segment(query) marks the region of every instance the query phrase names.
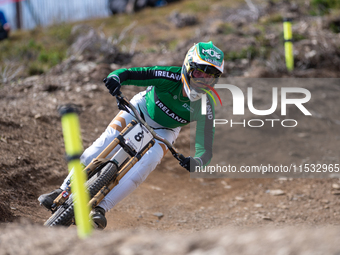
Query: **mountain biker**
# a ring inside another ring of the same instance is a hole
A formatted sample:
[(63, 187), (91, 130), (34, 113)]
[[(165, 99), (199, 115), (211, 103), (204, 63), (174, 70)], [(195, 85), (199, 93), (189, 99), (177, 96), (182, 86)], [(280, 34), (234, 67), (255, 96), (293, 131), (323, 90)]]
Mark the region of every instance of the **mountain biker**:
[[(111, 73), (104, 80), (106, 87), (113, 96), (117, 95), (120, 91), (121, 86), (129, 85), (142, 86), (149, 86), (146, 90), (134, 96), (131, 102), (139, 111), (143, 119), (154, 129), (156, 133), (173, 143), (176, 139), (182, 126), (192, 121), (197, 121), (195, 145), (196, 152), (194, 157), (188, 157), (180, 163), (182, 167), (193, 170), (197, 166), (203, 166), (208, 164), (212, 157), (212, 146), (214, 134), (213, 122), (214, 108), (207, 96), (207, 108), (212, 110), (206, 115), (201, 115), (201, 96), (215, 84), (222, 73), (224, 68), (223, 52), (210, 42), (199, 42), (191, 47), (187, 53), (182, 67), (167, 66), (139, 67), (127, 69), (119, 69)], [(157, 139), (155, 144), (120, 181), (118, 185), (91, 211), (91, 217), (98, 228), (105, 228), (107, 223), (105, 213), (138, 187), (156, 167), (167, 151), (167, 147)], [(118, 115), (114, 118), (105, 131), (90, 147), (85, 150), (81, 157), (81, 162), (86, 166), (103, 151), (106, 147), (134, 117), (125, 111), (120, 111)], [(60, 188), (47, 194), (41, 195), (38, 199), (42, 205), (50, 209), (54, 199), (68, 186), (72, 170)], [(111, 157), (118, 149), (118, 145), (108, 157)]]

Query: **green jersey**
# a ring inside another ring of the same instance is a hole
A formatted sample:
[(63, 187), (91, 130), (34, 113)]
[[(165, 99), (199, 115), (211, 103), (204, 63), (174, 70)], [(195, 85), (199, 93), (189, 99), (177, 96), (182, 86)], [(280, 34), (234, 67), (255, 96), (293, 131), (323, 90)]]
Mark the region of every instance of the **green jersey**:
[(147, 92), (145, 97), (147, 109), (150, 116), (157, 123), (167, 128), (174, 128), (186, 125), (193, 121), (197, 121), (195, 145), (195, 157), (200, 158), (202, 165), (207, 165), (210, 161), (212, 157), (212, 146), (214, 135), (213, 118), (214, 120), (214, 108), (207, 97), (207, 115), (201, 115), (201, 100), (191, 102), (188, 98), (183, 95), (183, 85), (181, 81), (181, 67), (177, 67), (169, 66), (165, 67), (161, 66), (155, 66), (153, 67), (138, 67), (127, 69), (119, 69), (111, 73), (108, 77), (113, 77), (123, 85), (148, 86)]

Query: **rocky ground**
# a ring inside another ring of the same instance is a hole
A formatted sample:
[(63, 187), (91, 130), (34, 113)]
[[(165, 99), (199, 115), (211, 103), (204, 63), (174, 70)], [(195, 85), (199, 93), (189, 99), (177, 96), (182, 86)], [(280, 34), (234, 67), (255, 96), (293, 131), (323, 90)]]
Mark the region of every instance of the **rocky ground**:
[[(88, 240), (78, 240), (74, 226), (68, 229), (46, 229), (41, 226), (50, 214), (38, 204), (37, 198), (41, 194), (57, 188), (67, 174), (60, 120), (57, 110), (58, 106), (72, 102), (81, 109), (80, 120), (84, 147), (88, 146), (100, 135), (117, 112), (115, 101), (100, 80), (115, 68), (145, 65), (180, 65), (186, 49), (196, 40), (218, 40), (227, 53), (234, 47), (257, 45), (256, 35), (260, 33), (255, 25), (285, 8), (294, 8), (290, 11), (298, 21), (293, 28), (306, 38), (296, 43), (296, 70), (289, 74), (280, 60), (283, 55), (279, 42), (280, 31), (265, 31), (263, 40), (273, 49), (266, 59), (260, 55), (253, 59), (249, 54), (245, 58), (226, 61), (226, 69), (232, 77), (330, 77), (335, 78), (339, 76), (339, 35), (328, 30), (327, 25), (333, 18), (324, 19), (301, 15), (293, 6), (283, 3), (279, 6), (269, 6), (249, 12), (249, 8), (217, 12), (216, 19), (212, 19), (206, 29), (203, 25), (196, 37), (179, 43), (175, 52), (136, 53), (129, 55), (109, 47), (111, 59), (110, 63), (91, 54), (102, 37), (93, 30), (91, 38), (98, 38), (82, 52), (72, 52), (72, 48), (68, 59), (45, 74), (21, 79), (0, 85), (0, 149), (1, 153), (0, 170), (0, 254), (79, 254), (206, 254), (322, 254), (336, 254), (340, 252), (337, 244), (340, 219), (340, 177), (318, 179), (308, 178), (257, 178), (253, 179), (217, 178), (193, 178), (168, 154), (157, 168), (137, 190), (107, 214), (108, 226), (104, 232), (97, 232)], [(302, 121), (302, 127), (285, 133), (280, 129), (274, 130), (229, 129), (226, 143), (228, 147), (223, 154), (224, 160), (235, 165), (242, 163), (261, 164), (264, 159), (277, 164), (288, 163), (319, 162), (327, 164), (339, 163), (339, 127), (340, 119), (338, 97), (340, 90), (339, 83), (335, 80), (324, 86), (315, 79), (310, 79), (310, 89), (314, 100), (308, 107), (313, 110), (313, 117), (303, 118), (293, 111), (290, 116)], [(185, 155), (189, 154), (190, 129), (184, 127), (175, 145)], [(122, 92), (129, 98), (142, 89), (126, 86)], [(225, 34), (226, 24), (238, 27), (238, 32)], [(89, 31), (79, 33), (74, 42), (80, 44)], [(256, 99), (260, 103), (268, 102), (267, 95)], [(237, 20), (231, 13), (240, 13)], [(105, 52), (105, 41), (101, 49)], [(261, 16), (253, 18), (256, 13)]]

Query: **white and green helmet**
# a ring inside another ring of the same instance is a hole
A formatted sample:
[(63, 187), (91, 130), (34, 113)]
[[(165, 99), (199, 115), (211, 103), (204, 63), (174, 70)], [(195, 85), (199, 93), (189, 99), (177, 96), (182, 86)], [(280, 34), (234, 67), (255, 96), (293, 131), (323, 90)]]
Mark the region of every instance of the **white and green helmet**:
[[(184, 89), (190, 101), (195, 101), (200, 99), (205, 92), (201, 88), (203, 83), (210, 86), (214, 86), (223, 72), (224, 68), (224, 53), (211, 42), (201, 42), (196, 44), (190, 48), (186, 56), (182, 67), (181, 76)], [(196, 69), (207, 74), (212, 77), (209, 79), (195, 79), (192, 74)], [(195, 86), (199, 83), (201, 86)]]

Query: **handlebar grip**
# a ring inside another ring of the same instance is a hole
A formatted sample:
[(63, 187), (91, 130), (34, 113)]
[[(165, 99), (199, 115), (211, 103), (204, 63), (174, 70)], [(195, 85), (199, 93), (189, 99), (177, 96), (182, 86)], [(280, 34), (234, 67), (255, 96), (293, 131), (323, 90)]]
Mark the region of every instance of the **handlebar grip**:
[(182, 154), (179, 153), (178, 156), (181, 161), (183, 161), (186, 157)]

